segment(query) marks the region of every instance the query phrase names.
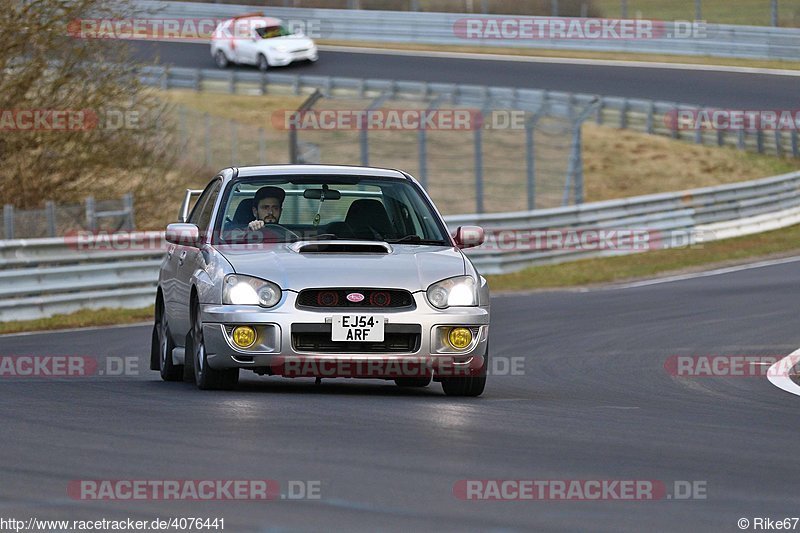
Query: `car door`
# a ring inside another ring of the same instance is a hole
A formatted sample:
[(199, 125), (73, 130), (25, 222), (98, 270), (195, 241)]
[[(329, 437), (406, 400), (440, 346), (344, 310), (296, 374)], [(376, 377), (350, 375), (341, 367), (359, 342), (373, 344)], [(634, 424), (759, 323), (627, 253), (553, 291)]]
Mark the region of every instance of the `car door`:
[(261, 37), (252, 29), (248, 29), (247, 34), (236, 38), (235, 42), (236, 60), (238, 63), (254, 65), (257, 64), (258, 44), (257, 44)]
[(174, 288), (178, 304), (175, 309), (173, 334), (181, 346), (183, 339), (190, 329), (190, 302), (192, 278), (197, 269), (205, 269), (205, 260), (201, 249), (208, 241), (209, 231), (213, 225), (213, 215), (221, 187), (222, 180), (219, 176), (208, 186), (201, 196), (187, 222), (198, 226), (199, 234), (204, 241), (199, 248), (187, 246), (177, 246), (174, 254), (177, 258), (177, 263)]

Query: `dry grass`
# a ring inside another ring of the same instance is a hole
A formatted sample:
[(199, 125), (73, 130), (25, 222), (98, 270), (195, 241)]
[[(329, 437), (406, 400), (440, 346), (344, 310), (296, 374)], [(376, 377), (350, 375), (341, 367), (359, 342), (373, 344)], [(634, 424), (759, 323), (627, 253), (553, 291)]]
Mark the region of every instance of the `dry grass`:
[(0, 334), (7, 334), (31, 331), (38, 331), (80, 328), (152, 321), (154, 310), (151, 306), (143, 309), (112, 309), (82, 310), (70, 314), (58, 315), (47, 318), (32, 320), (4, 322), (0, 323)]

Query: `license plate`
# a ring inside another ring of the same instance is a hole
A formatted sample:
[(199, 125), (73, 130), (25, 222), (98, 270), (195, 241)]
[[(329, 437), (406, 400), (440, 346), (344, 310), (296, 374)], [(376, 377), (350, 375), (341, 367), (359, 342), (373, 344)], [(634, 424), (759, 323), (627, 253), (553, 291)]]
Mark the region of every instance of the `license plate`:
[(339, 342), (384, 342), (384, 319), (382, 316), (370, 315), (338, 315), (333, 317), (332, 324), (332, 341)]

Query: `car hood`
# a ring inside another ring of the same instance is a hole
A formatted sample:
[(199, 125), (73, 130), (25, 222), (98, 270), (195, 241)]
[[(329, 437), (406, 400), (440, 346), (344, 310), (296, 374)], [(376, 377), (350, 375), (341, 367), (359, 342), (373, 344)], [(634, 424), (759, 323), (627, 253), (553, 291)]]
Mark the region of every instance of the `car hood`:
[(343, 287), (398, 288), (413, 292), (427, 289), (432, 283), (447, 278), (466, 274), (465, 259), (460, 251), (452, 247), (412, 245), (385, 245), (388, 253), (304, 253), (302, 243), (251, 246), (243, 245), (220, 245), (215, 247), (230, 263), (236, 273), (266, 279), (276, 283), (283, 289), (299, 291), (308, 288)]
[(314, 45), (313, 40), (305, 36), (291, 35), (290, 36), (278, 37), (258, 41), (260, 47), (265, 49), (268, 48), (279, 48), (289, 52), (293, 52), (310, 49)]

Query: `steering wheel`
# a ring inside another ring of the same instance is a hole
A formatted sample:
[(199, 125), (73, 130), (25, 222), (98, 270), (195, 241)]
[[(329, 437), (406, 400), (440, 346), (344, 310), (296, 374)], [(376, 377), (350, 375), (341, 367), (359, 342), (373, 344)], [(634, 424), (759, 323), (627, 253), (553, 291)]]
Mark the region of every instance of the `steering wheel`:
[(270, 233), (277, 234), (282, 236), (282, 240), (296, 239), (300, 239), (299, 235), (285, 227), (279, 224), (270, 223), (265, 225), (259, 230), (265, 233)]

